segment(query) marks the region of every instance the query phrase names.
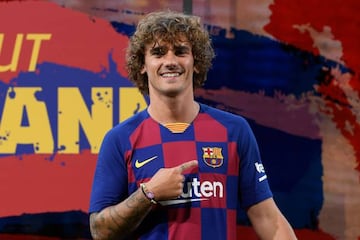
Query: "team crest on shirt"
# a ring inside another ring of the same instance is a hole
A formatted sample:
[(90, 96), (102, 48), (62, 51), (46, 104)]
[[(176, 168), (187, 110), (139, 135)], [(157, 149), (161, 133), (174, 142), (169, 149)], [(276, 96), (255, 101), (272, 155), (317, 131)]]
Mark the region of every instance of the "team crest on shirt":
[(223, 164), (223, 161), (222, 148), (214, 147), (204, 147), (202, 148), (203, 152), (203, 159), (205, 163), (209, 166), (214, 168), (219, 167)]

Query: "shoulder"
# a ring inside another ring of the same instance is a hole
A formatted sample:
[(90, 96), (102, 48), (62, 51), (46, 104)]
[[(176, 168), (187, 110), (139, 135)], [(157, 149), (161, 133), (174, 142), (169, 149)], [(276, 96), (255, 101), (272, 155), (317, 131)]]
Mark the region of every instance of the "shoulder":
[(248, 123), (246, 119), (243, 116), (239, 115), (223, 110), (204, 104), (200, 104), (201, 112), (210, 116), (224, 125), (228, 126), (232, 126), (232, 125), (240, 127), (248, 127)]
[[(227, 136), (230, 141), (235, 141), (242, 144), (240, 146), (249, 146), (247, 145), (255, 142), (255, 137), (252, 129), (250, 125), (246, 119), (242, 116), (203, 104), (201, 104), (201, 112), (204, 116), (201, 117), (201, 121), (200, 125), (205, 126), (207, 132), (210, 128), (212, 132), (216, 129), (217, 131), (221, 131), (221, 129), (225, 129)], [(209, 122), (213, 122), (210, 125)]]

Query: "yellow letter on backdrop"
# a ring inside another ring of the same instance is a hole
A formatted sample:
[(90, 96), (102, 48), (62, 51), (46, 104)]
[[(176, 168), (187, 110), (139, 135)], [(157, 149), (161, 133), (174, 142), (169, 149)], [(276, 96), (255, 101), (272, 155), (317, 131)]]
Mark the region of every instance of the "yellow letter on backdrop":
[(112, 88), (92, 88), (92, 97), (91, 114), (78, 88), (72, 87), (63, 87), (58, 89), (58, 104), (59, 108), (58, 125), (58, 143), (59, 153), (79, 153), (79, 143), (80, 139), (79, 135), (80, 131), (80, 123), (86, 136), (91, 148), (91, 153), (98, 153), (102, 140), (105, 134), (113, 125), (113, 105), (112, 101), (113, 95)]
[[(39, 87), (17, 87), (13, 88), (9, 88), (5, 100), (2, 118), (0, 124), (0, 153), (5, 154), (14, 154), (16, 151), (17, 144), (33, 144), (35, 153), (53, 153), (54, 149), (54, 143), (47, 111), (45, 103), (37, 100), (35, 96), (35, 93), (43, 89)], [(24, 123), (24, 115), (27, 120), (25, 125)]]
[(119, 111), (120, 117), (119, 115), (120, 122), (121, 122), (134, 115), (135, 113), (145, 109), (147, 106), (147, 104), (143, 96), (136, 87), (121, 87), (119, 91), (120, 98)]

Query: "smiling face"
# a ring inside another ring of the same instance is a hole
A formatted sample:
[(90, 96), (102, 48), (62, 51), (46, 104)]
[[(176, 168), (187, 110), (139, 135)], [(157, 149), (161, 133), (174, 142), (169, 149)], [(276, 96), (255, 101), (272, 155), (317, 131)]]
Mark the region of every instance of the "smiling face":
[(173, 97), (189, 91), (193, 92), (193, 74), (195, 70), (194, 67), (194, 57), (193, 59), (191, 44), (183, 39), (173, 44), (167, 43), (168, 42), (156, 41), (155, 43), (146, 45), (145, 50), (145, 60), (143, 68), (141, 72), (143, 74), (147, 74), (148, 78), (150, 96), (154, 94)]

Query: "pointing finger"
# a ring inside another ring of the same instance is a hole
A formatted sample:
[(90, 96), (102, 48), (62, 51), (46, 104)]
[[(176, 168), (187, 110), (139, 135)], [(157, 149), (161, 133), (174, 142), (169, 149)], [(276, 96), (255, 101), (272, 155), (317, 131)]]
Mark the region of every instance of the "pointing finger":
[(179, 164), (179, 168), (180, 172), (182, 172), (186, 170), (196, 166), (198, 165), (198, 161), (196, 160), (193, 160), (186, 162), (180, 165)]

